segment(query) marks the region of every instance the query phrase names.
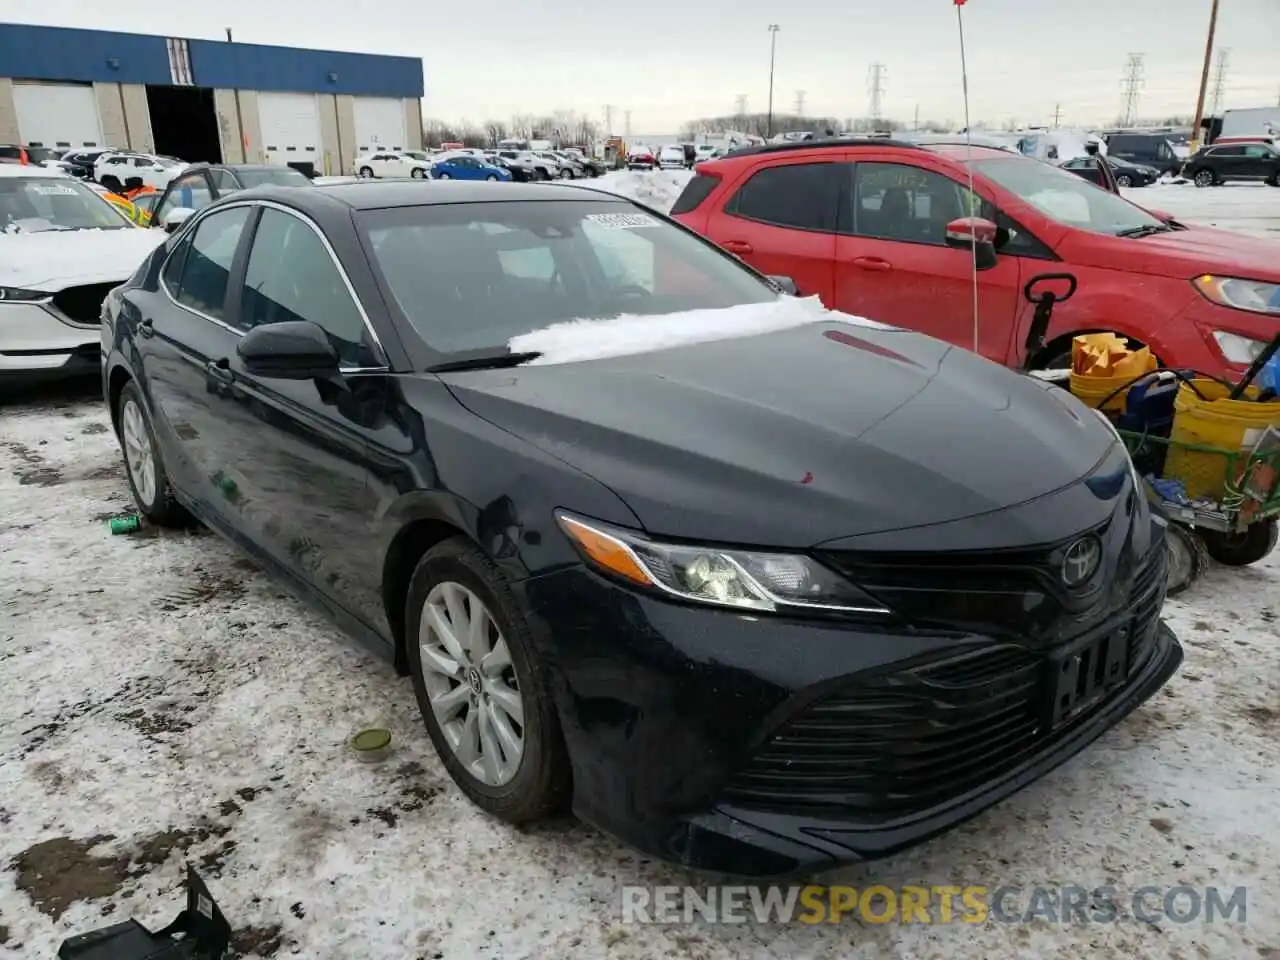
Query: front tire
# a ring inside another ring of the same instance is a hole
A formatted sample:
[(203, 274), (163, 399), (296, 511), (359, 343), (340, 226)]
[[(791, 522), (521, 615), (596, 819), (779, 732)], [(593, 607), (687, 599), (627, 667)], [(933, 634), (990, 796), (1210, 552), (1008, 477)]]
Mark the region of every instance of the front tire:
[(126, 474), (133, 499), (140, 513), (154, 525), (164, 527), (182, 526), (188, 521), (188, 515), (174, 497), (151, 422), (136, 385), (130, 381), (123, 388), (117, 402), (116, 422), (126, 467)]
[(368, 166), (363, 166), (359, 168), (358, 174), (360, 178), (373, 178), (374, 174), (372, 168)]
[(441, 180), (448, 180), (453, 179), (449, 173), (440, 173), (437, 178)]
[(412, 168), (410, 176), (414, 179), (421, 179), (425, 178), (426, 174), (425, 170), (421, 168)]
[(1116, 183), (1118, 187), (1127, 188), (1132, 187), (1132, 179), (1127, 175), (1120, 175), (1116, 177)]
[(1280, 521), (1272, 519), (1252, 524), (1242, 532), (1229, 534), (1207, 530), (1200, 532), (1208, 555), (1221, 564), (1237, 567), (1250, 565), (1267, 557), (1275, 548), (1280, 537)]
[(479, 808), (511, 824), (526, 823), (563, 811), (571, 794), (571, 772), (546, 668), (539, 659), (532, 625), (503, 572), (469, 540), (459, 537), (441, 543), (424, 554), (414, 572), (408, 593), (405, 622), (408, 665), (421, 714), (439, 757), (456, 784)]
[(499, 178), (495, 175), (489, 175), (485, 177), (486, 181), (491, 182), (496, 182)]
[(1215, 185), (1216, 181), (1215, 175), (1212, 170), (1202, 169), (1194, 174), (1193, 181), (1196, 187), (1201, 188), (1207, 187)]

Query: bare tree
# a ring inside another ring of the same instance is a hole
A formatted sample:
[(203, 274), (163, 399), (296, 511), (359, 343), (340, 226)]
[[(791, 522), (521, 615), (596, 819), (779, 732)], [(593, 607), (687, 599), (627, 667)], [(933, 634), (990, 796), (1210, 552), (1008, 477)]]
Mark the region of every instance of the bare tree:
[(500, 141), (507, 138), (507, 126), (501, 121), (491, 119), (485, 121), (484, 127), (487, 140), (487, 145), (492, 148), (496, 148)]
[(536, 121), (532, 115), (526, 114), (518, 114), (511, 117), (509, 128), (510, 134), (513, 138), (522, 139), (528, 139), (532, 137), (534, 128)]

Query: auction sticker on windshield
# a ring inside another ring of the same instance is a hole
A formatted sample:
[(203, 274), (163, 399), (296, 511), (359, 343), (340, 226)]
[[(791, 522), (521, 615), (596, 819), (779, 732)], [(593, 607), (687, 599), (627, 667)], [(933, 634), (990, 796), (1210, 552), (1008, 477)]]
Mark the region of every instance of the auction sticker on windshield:
[(39, 195), (48, 196), (77, 196), (76, 190), (72, 187), (60, 184), (46, 185), (37, 184), (32, 186), (31, 190)]
[(588, 214), (583, 219), (607, 229), (629, 229), (660, 226), (660, 221), (653, 217), (646, 214)]

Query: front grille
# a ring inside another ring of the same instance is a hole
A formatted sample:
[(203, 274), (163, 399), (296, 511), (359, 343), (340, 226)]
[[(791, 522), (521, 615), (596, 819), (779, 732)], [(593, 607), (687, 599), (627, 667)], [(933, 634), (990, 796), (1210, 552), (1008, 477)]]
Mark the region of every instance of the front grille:
[(112, 282), (69, 287), (53, 295), (52, 301), (54, 306), (71, 321), (82, 324), (95, 325), (100, 324), (102, 304), (108, 293), (117, 286), (119, 282)]
[[(886, 675), (864, 679), (816, 701), (779, 727), (732, 778), (723, 796), (726, 801), (752, 807), (792, 811), (822, 809), (874, 822), (912, 815), (973, 789), (1023, 762), (1059, 731), (1051, 731), (1050, 649), (998, 643)], [(1139, 574), (1132, 588), (1130, 613), (1105, 625), (1102, 637), (1128, 625), (1130, 642), (1125, 678), (1144, 668), (1154, 650), (1159, 612), (1164, 597), (1167, 557), (1162, 546)], [(1066, 720), (1065, 730), (1081, 717)]]

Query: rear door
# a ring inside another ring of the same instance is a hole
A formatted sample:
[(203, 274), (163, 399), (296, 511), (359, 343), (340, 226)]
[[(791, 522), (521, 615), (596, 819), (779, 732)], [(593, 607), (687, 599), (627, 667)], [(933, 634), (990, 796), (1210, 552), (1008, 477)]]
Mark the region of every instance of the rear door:
[(818, 295), (827, 306), (833, 305), (836, 216), (840, 199), (843, 154), (833, 154), (830, 158), (793, 160), (773, 158), (747, 172), (735, 185), (725, 202), (708, 213), (704, 235), (764, 274), (791, 277), (803, 296)]
[[(941, 172), (887, 157), (883, 160), (861, 160), (847, 169), (852, 171), (852, 183), (841, 211), (836, 262), (836, 307), (843, 311), (915, 330), (969, 349), (975, 349), (973, 257), (970, 251), (945, 246), (946, 224), (972, 211), (967, 186)], [(978, 352), (1001, 363), (1005, 362), (1019, 303), (1019, 265), (1016, 257), (1000, 256), (995, 267), (978, 274)]]
[(1269, 178), (1274, 170), (1275, 154), (1271, 148), (1262, 144), (1254, 144), (1243, 147), (1244, 158), (1241, 165), (1242, 169), (1242, 176), (1252, 179), (1261, 180)]
[(165, 464), (180, 489), (198, 501), (199, 509), (217, 519), (214, 482), (225, 449), (238, 442), (222, 415), (215, 365), (233, 348), (239, 336), (227, 321), (226, 299), (229, 283), (252, 208), (243, 204), (217, 211), (186, 228), (162, 268), (157, 291), (129, 291), (138, 308), (139, 325), (134, 333), (152, 416)]
[(171, 183), (156, 210), (153, 221), (163, 226), (165, 216), (174, 209), (186, 208), (198, 211), (211, 204), (215, 198), (204, 171), (197, 171), (176, 179)]

